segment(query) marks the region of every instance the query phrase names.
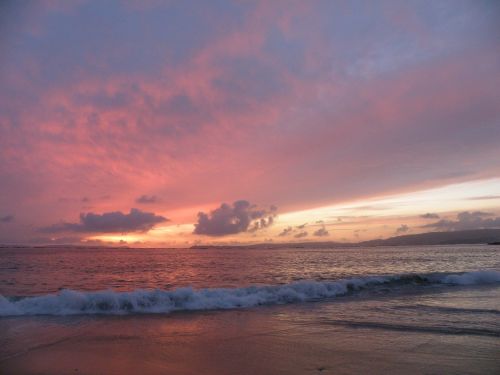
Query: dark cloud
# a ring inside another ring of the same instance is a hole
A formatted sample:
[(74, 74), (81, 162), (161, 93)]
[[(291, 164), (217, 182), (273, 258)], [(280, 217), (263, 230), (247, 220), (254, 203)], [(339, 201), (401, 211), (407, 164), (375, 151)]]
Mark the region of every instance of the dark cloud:
[(195, 225), (194, 234), (214, 236), (221, 236), (240, 233), (249, 231), (253, 232), (257, 230), (265, 228), (273, 224), (275, 215), (276, 207), (272, 205), (269, 210), (263, 209), (258, 209), (256, 205), (252, 205), (248, 201), (240, 200), (235, 202), (231, 205), (224, 203), (218, 208), (208, 213), (198, 212), (198, 221)]
[(308, 232), (306, 231), (302, 231), (294, 235), (295, 238), (303, 238), (307, 236), (308, 236)]
[(438, 219), (441, 217), (438, 214), (434, 213), (428, 213), (420, 215), (421, 218), (428, 219)]
[(4, 223), (8, 223), (14, 221), (14, 216), (12, 215), (5, 215), (0, 217), (0, 222)]
[(329, 234), (328, 229), (327, 231), (325, 227), (322, 227), (314, 232), (313, 235), (316, 236), (321, 237), (325, 236), (329, 236)]
[(274, 223), (274, 216), (268, 216), (266, 220), (266, 218), (261, 218), (260, 220), (254, 221), (250, 228), (247, 230), (250, 232), (255, 232), (258, 230), (266, 228), (270, 226)]
[(493, 217), (495, 214), (478, 211), (472, 212), (465, 211), (458, 214), (455, 220), (442, 219), (436, 222), (424, 225), (422, 228), (430, 228), (442, 230), (464, 230), (473, 229), (496, 228), (500, 228), (500, 217)]
[(283, 229), (283, 231), (277, 236), (282, 236), (280, 237), (286, 236), (292, 233), (293, 229), (290, 225), (289, 227)]
[[(308, 222), (294, 227), (289, 226), (283, 229), (281, 233), (277, 235), (281, 237), (292, 235), (296, 238), (301, 238), (306, 237), (309, 233), (304, 229), (308, 226)], [(325, 228), (325, 227), (322, 220), (316, 222), (317, 224), (312, 226), (317, 226), (321, 225), (322, 228), (319, 229), (314, 232), (313, 235), (318, 236), (325, 236), (329, 235), (328, 231)]]
[(396, 234), (401, 234), (405, 233), (409, 231), (409, 227), (406, 224), (402, 224), (401, 226), (396, 229)]
[(168, 221), (167, 218), (149, 212), (145, 212), (133, 207), (127, 215), (118, 211), (99, 214), (92, 213), (80, 214), (80, 223), (62, 223), (53, 225), (40, 230), (47, 233), (68, 232), (97, 233), (116, 233), (139, 232), (146, 232), (153, 228), (156, 224)]
[(136, 203), (143, 204), (150, 204), (155, 203), (158, 201), (158, 197), (154, 195), (142, 195), (136, 199)]

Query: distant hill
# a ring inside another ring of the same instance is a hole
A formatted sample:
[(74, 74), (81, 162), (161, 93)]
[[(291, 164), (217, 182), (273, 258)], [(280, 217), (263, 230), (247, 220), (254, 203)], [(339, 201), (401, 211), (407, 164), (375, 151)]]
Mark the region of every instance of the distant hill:
[(193, 249), (223, 248), (232, 248), (236, 247), (247, 248), (306, 248), (356, 247), (395, 246), (428, 245), (443, 245), (466, 244), (489, 244), (500, 243), (500, 229), (479, 229), (477, 230), (451, 231), (449, 232), (429, 232), (425, 233), (396, 236), (385, 239), (380, 239), (358, 242), (358, 243), (326, 242), (274, 243), (266, 243), (250, 245), (227, 245), (223, 246), (211, 245), (202, 245), (192, 246)]
[(480, 229), (476, 230), (471, 230), (444, 232), (432, 232), (410, 235), (403, 235), (380, 240), (372, 240), (359, 243), (359, 245), (366, 246), (389, 246), (412, 245), (435, 245), (458, 244), (485, 244), (500, 241), (500, 229)]

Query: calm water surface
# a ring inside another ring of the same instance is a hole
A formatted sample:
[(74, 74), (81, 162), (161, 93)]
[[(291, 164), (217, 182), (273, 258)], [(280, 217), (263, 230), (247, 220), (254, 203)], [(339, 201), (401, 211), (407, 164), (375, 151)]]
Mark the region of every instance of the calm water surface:
[(405, 273), (460, 272), (484, 270), (500, 270), (500, 246), (473, 246), (460, 246), (394, 247), (334, 249), (214, 249), (118, 249), (30, 248), (0, 249), (0, 294), (10, 296), (28, 296), (52, 293), (64, 288), (87, 291), (113, 288), (120, 291), (139, 289), (170, 289), (187, 286), (198, 288), (229, 287), (269, 284), (284, 284), (299, 280), (334, 280), (356, 276), (401, 274)]

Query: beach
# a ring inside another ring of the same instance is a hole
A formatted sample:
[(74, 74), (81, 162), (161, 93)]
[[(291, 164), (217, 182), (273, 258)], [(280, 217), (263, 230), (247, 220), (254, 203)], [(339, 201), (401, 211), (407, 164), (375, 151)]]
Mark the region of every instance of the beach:
[[(9, 353), (3, 353), (0, 367), (5, 374), (135, 374), (309, 374), (321, 373), (344, 374), (362, 373), (383, 374), (391, 373), (422, 374), (496, 374), (500, 368), (498, 332), (454, 332), (439, 324), (422, 327), (404, 323), (385, 326), (373, 322), (364, 324), (352, 317), (338, 323), (339, 314), (344, 315), (355, 303), (359, 309), (359, 301), (349, 301), (259, 308), (248, 310), (207, 312), (159, 316), (89, 317), (13, 319), (1, 322), (2, 330), (8, 334), (1, 339), (10, 341)], [(457, 297), (450, 294), (446, 298)]]
[[(417, 293), (411, 296), (383, 296), (376, 299), (348, 297), (343, 300), (274, 306), (238, 310), (123, 316), (16, 317), (0, 319), (0, 329), (3, 333), (0, 366), (1, 372), (7, 374), (227, 374), (313, 374), (321, 373), (344, 374), (362, 373), (381, 374), (496, 374), (500, 368), (498, 319), (500, 312), (494, 301), (500, 300), (499, 287), (466, 288), (449, 292)], [(400, 312), (394, 320), (396, 307)], [(420, 316), (422, 311), (426, 311), (426, 318)]]

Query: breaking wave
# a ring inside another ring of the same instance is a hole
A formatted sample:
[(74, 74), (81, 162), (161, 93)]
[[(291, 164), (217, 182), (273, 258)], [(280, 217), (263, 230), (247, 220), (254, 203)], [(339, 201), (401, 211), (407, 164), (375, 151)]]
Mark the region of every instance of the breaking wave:
[(168, 313), (176, 311), (227, 309), (254, 307), (260, 305), (268, 305), (310, 301), (347, 295), (357, 291), (380, 287), (401, 287), (407, 285), (421, 286), (426, 285), (472, 285), (500, 283), (500, 272), (488, 270), (456, 274), (393, 275), (374, 277), (364, 277), (322, 282), (316, 281), (301, 281), (283, 285), (254, 286), (238, 288), (222, 288), (204, 289), (180, 288), (173, 290), (138, 290), (127, 292), (108, 291), (84, 292), (70, 290), (63, 290), (56, 294), (19, 298), (0, 296), (0, 316), (49, 315), (104, 314), (114, 315), (148, 313)]

